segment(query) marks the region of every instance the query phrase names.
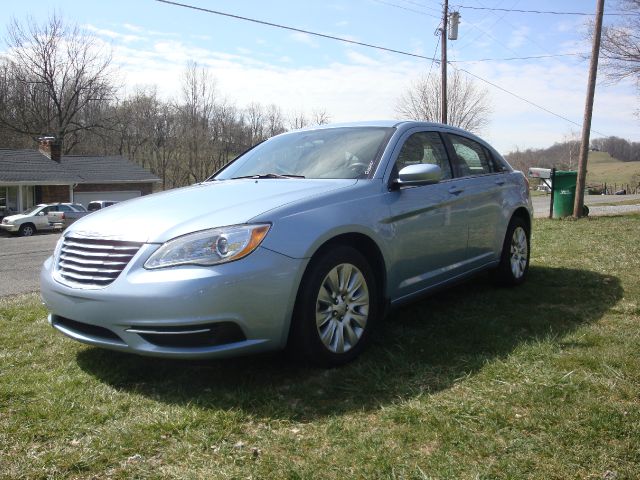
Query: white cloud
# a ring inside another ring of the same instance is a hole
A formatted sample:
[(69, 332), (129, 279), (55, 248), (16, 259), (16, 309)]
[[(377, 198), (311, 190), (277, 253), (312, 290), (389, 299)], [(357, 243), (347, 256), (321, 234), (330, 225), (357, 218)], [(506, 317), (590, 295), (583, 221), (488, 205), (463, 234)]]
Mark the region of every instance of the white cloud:
[(130, 31), (132, 31), (136, 33), (142, 33), (144, 32), (144, 28), (136, 25), (125, 23), (122, 26), (126, 29)]
[[(120, 48), (114, 58), (121, 64), (129, 85), (156, 83), (161, 93), (170, 98), (179, 91), (181, 74), (188, 60), (193, 60), (211, 70), (221, 94), (243, 106), (251, 102), (275, 103), (285, 111), (324, 109), (337, 122), (395, 117), (395, 105), (399, 96), (424, 68), (423, 62), (400, 61), (394, 56), (367, 56), (352, 50), (346, 50), (346, 62), (333, 62), (325, 66), (303, 68), (292, 66), (289, 57), (276, 57), (273, 63), (261, 62), (250, 56), (236, 55), (197, 48), (175, 41), (160, 41), (147, 50)], [(477, 64), (465, 67), (474, 73), (532, 102), (578, 123), (582, 121), (586, 84), (586, 65), (582, 63), (567, 64), (557, 60), (527, 64), (510, 62)], [(501, 151), (507, 152), (515, 148), (542, 147), (562, 140), (568, 128), (580, 128), (479, 81), (489, 92), (493, 106), (492, 122), (483, 135)], [(607, 134), (638, 140), (637, 125), (632, 114), (637, 107), (637, 99), (631, 86), (613, 86), (605, 88), (599, 86), (596, 95), (593, 128)]]
[(191, 35), (191, 39), (192, 38), (197, 40), (208, 41), (212, 40), (212, 37), (209, 35)]
[(508, 47), (512, 49), (516, 49), (524, 45), (527, 40), (528, 42), (528, 36), (530, 32), (530, 28), (526, 26), (521, 26), (513, 32), (511, 37), (508, 43)]
[(363, 65), (373, 66), (380, 65), (380, 62), (370, 57), (356, 51), (352, 50), (348, 50), (346, 53), (347, 56), (353, 63)]
[(107, 29), (99, 28), (91, 24), (86, 24), (82, 26), (95, 35), (101, 37), (106, 37), (115, 40), (121, 41), (125, 43), (138, 42), (146, 40), (145, 38), (138, 35), (126, 34)]
[[(179, 94), (182, 74), (189, 60), (209, 68), (221, 95), (243, 106), (253, 101), (265, 104), (275, 103), (285, 111), (300, 111), (325, 110), (335, 122), (395, 117), (395, 105), (399, 96), (419, 74), (423, 73), (430, 62), (409, 60), (395, 55), (349, 47), (342, 51), (343, 57), (334, 56), (322, 65), (300, 67), (293, 62), (292, 53), (272, 55), (270, 62), (259, 60), (255, 53), (239, 47), (233, 54), (195, 46), (188, 37), (181, 39), (170, 36), (145, 38), (146, 31), (140, 31), (122, 26), (120, 32), (93, 27), (93, 32), (105, 41), (114, 40), (113, 61), (119, 68), (128, 92), (138, 85), (157, 85), (159, 93), (166, 98), (173, 98)], [(579, 123), (582, 119), (586, 86), (587, 63), (560, 58), (533, 62), (490, 62), (465, 65), (466, 69), (532, 102)], [(490, 86), (478, 83), (489, 91), (493, 107), (492, 120), (483, 135), (501, 151), (508, 152), (514, 148), (543, 147), (562, 140), (569, 128), (579, 128)], [(640, 140), (638, 124), (634, 114), (639, 102), (633, 84), (597, 86), (593, 123), (593, 129), (608, 135), (616, 135), (636, 141)], [(301, 33), (298, 40), (306, 43), (312, 39)], [(558, 46), (573, 50), (574, 44)]]
[(290, 38), (299, 43), (303, 43), (304, 44), (315, 48), (319, 46), (318, 45), (311, 35), (305, 33), (299, 32), (295, 32), (290, 35)]

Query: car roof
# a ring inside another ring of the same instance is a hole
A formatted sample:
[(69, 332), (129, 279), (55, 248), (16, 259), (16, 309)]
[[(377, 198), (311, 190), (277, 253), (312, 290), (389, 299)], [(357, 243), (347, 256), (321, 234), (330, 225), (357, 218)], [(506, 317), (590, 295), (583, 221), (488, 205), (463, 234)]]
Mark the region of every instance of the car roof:
[(283, 134), (284, 135), (295, 132), (337, 128), (373, 127), (394, 128), (405, 130), (417, 127), (443, 129), (452, 132), (462, 133), (468, 135), (476, 136), (469, 132), (460, 128), (445, 124), (433, 122), (410, 120), (372, 120), (370, 121), (361, 121), (353, 122), (333, 123), (306, 127), (298, 130), (294, 130)]

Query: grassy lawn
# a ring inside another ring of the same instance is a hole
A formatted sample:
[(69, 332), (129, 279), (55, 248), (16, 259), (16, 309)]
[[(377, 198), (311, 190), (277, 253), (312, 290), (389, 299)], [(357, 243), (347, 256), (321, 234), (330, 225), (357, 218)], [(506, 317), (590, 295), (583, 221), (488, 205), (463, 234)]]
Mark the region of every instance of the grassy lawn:
[(530, 281), (516, 289), (493, 288), (485, 275), (392, 313), (364, 358), (346, 367), (327, 371), (293, 366), (277, 355), (225, 361), (195, 362), (162, 361), (115, 353), (77, 344), (49, 328), (37, 295), (0, 299), (0, 478), (248, 478), (599, 479), (637, 479), (640, 473), (640, 248), (640, 215), (567, 221), (536, 220)]

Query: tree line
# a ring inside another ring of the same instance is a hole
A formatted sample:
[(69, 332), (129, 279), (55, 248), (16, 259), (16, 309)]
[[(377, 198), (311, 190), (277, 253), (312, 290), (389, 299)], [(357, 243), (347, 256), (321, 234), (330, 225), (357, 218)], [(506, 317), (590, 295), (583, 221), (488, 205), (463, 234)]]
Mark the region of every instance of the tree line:
[[(110, 52), (95, 38), (55, 14), (43, 23), (14, 20), (8, 25), (6, 39), (7, 51), (0, 59), (0, 148), (33, 148), (35, 136), (53, 135), (62, 141), (64, 154), (120, 154), (145, 167), (161, 178), (163, 188), (171, 188), (201, 181), (239, 154), (262, 140), (291, 129), (328, 123), (330, 118), (326, 111), (284, 113), (278, 105), (253, 102), (241, 107), (229, 100), (220, 92), (210, 71), (189, 62), (183, 73), (180, 92), (172, 100), (162, 97), (155, 86), (140, 87), (124, 95), (118, 86)], [(630, 14), (618, 23), (605, 28), (602, 48), (605, 70), (610, 79), (638, 78), (640, 13), (640, 0), (620, 0), (619, 8)], [(448, 105), (450, 124), (477, 132), (487, 126), (492, 111), (488, 92), (455, 70), (449, 77)], [(398, 100), (395, 108), (399, 117), (439, 122), (439, 90), (436, 76), (428, 75), (418, 79)], [(569, 140), (544, 149), (517, 150), (505, 156), (514, 167), (525, 171), (531, 166), (576, 168), (579, 148), (577, 141)], [(640, 144), (616, 137), (592, 140), (592, 147), (623, 161), (640, 160)]]
[(7, 37), (8, 54), (0, 60), (0, 148), (34, 148), (34, 138), (43, 135), (56, 136), (62, 143), (63, 153), (99, 155), (120, 154), (148, 169), (161, 178), (163, 189), (186, 185), (203, 180), (236, 156), (257, 143), (287, 130), (328, 123), (329, 116), (323, 109), (309, 113), (299, 111), (286, 115), (278, 105), (253, 102), (242, 108), (225, 98), (218, 88), (211, 72), (191, 62), (186, 67), (181, 78), (181, 90), (175, 99), (161, 98), (155, 86), (140, 87), (123, 96), (114, 81), (115, 74), (110, 53), (104, 49), (94, 37), (67, 23), (57, 15), (52, 15), (45, 24), (39, 24), (32, 20), (22, 23), (15, 20), (9, 25)]
[[(514, 168), (526, 172), (530, 167), (555, 168), (563, 170), (576, 170), (580, 145), (580, 140), (568, 140), (563, 142), (559, 142), (547, 148), (518, 150), (509, 153), (504, 156)], [(640, 143), (613, 136), (601, 138), (591, 140), (591, 150), (605, 152), (615, 159), (625, 162), (640, 161)]]

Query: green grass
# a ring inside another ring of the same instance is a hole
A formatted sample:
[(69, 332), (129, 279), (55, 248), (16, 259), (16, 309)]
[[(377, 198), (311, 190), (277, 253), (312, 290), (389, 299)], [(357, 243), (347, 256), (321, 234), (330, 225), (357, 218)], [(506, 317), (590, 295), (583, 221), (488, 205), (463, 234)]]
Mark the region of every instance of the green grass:
[(605, 152), (590, 152), (588, 161), (587, 172), (587, 183), (592, 184), (600, 184), (605, 183), (613, 185), (624, 185), (628, 184), (632, 187), (636, 186), (640, 179), (640, 161), (630, 162), (623, 162), (615, 159)]
[(395, 312), (382, 327), (372, 346), (360, 360), (343, 368), (326, 371), (296, 366), (276, 355), (207, 362), (162, 361), (115, 353), (78, 344), (50, 329), (36, 295), (0, 299), (0, 478), (225, 478), (572, 479), (636, 479), (640, 470), (640, 259), (637, 234), (640, 230), (640, 215), (572, 221), (536, 220), (530, 277), (526, 285), (513, 289), (494, 288), (484, 275)]

